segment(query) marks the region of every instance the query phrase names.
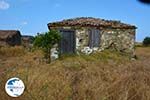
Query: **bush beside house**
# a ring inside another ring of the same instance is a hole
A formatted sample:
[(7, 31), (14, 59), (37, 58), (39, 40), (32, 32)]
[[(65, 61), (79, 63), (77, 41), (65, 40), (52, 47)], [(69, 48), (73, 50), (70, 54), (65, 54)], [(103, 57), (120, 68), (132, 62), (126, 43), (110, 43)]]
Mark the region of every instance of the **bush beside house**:
[(43, 34), (40, 34), (35, 37), (34, 44), (33, 42), (34, 47), (37, 47), (43, 50), (45, 54), (45, 58), (47, 58), (49, 63), (51, 60), (51, 50), (54, 45), (59, 42), (60, 38), (61, 38), (59, 32), (58, 32), (54, 30), (50, 30), (50, 31)]
[(145, 39), (143, 41), (143, 45), (146, 46), (150, 46), (150, 37), (145, 37)]

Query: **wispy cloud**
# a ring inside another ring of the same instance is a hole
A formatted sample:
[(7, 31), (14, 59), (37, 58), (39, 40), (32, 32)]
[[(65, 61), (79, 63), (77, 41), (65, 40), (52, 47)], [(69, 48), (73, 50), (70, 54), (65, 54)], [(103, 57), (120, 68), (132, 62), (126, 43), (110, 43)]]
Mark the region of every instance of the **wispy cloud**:
[(23, 25), (27, 25), (29, 23), (27, 21), (23, 21), (22, 24)]
[(10, 4), (5, 1), (0, 1), (0, 10), (5, 10), (9, 8), (10, 6)]

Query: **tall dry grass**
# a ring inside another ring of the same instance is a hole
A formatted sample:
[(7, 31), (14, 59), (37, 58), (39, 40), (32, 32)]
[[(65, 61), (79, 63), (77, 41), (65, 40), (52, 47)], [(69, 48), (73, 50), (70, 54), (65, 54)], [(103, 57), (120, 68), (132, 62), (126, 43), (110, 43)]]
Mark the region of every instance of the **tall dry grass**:
[(138, 57), (138, 60), (132, 61), (125, 55), (114, 52), (107, 51), (100, 53), (93, 54), (89, 56), (84, 55), (76, 56), (64, 57), (50, 64), (46, 64), (43, 60), (43, 55), (41, 51), (29, 52), (25, 53), (24, 55), (20, 56), (13, 57), (7, 56), (7, 59), (0, 59), (0, 94), (1, 100), (12, 100), (12, 98), (8, 96), (5, 92), (4, 87), (5, 83), (9, 78), (14, 77), (18, 77), (24, 81), (26, 87), (25, 91), (23, 95), (15, 99), (22, 100), (150, 100), (150, 48), (141, 48), (137, 48), (136, 53)]
[(0, 47), (0, 55), (1, 59), (4, 57), (10, 57), (17, 56), (21, 56), (25, 54), (26, 53), (24, 48), (20, 46), (17, 46), (13, 47)]

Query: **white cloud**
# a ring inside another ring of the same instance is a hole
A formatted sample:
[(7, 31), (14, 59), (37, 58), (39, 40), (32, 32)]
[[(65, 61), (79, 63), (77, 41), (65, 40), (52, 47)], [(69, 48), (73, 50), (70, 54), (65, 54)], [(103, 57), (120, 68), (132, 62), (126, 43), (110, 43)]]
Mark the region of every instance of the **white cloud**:
[(4, 1), (0, 1), (0, 10), (5, 10), (9, 8), (10, 7), (9, 3), (8, 3)]
[(25, 21), (21, 23), (23, 24), (21, 25), (27, 25), (29, 23)]

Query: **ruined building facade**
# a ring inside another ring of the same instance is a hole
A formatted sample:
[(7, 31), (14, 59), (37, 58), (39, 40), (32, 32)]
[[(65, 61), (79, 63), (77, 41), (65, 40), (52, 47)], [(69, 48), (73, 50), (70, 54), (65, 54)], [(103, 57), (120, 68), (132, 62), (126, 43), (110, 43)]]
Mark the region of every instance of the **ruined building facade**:
[(79, 17), (81, 18), (77, 18), (62, 20), (63, 21), (53, 22), (48, 24), (48, 28), (51, 30), (52, 29), (58, 30), (61, 34), (62, 38), (60, 42), (57, 47), (60, 53), (81, 53), (79, 52), (89, 53), (97, 51), (102, 51), (106, 49), (113, 49), (121, 52), (125, 52), (131, 54), (135, 53), (134, 52), (135, 38), (136, 30), (136, 26), (123, 23), (119, 21), (110, 20), (106, 20), (97, 18), (87, 17)]

